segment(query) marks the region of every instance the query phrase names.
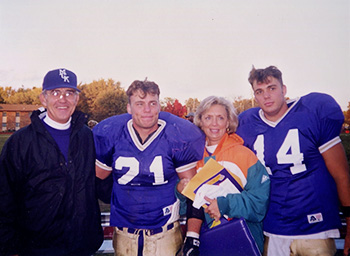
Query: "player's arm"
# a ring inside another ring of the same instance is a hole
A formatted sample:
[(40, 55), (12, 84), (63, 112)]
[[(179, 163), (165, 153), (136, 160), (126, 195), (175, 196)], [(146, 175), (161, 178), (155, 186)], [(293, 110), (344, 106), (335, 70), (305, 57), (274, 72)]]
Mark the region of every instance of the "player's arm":
[(180, 194), (184, 188), (190, 180), (196, 173), (196, 168), (194, 164), (190, 164), (195, 167), (193, 167), (188, 169), (184, 171), (179, 172), (177, 173), (180, 180), (177, 185), (177, 190)]
[(181, 181), (182, 178), (183, 179), (191, 179), (196, 173), (196, 167), (194, 167), (192, 168), (187, 170), (183, 172), (178, 173), (178, 175)]
[[(199, 237), (200, 229), (203, 222), (204, 213), (202, 208), (198, 209), (194, 208), (192, 205), (193, 202), (187, 198), (187, 214), (186, 212), (187, 220), (187, 230), (185, 240), (182, 248), (181, 249), (183, 255), (191, 255), (195, 256), (199, 255), (199, 242), (200, 244)], [(180, 180), (177, 187), (178, 191), (182, 191), (189, 181), (196, 173), (196, 169), (195, 167), (183, 172), (178, 173)], [(187, 253), (191, 252), (191, 254)]]
[(349, 168), (344, 149), (341, 143), (339, 143), (334, 146), (323, 153), (322, 154), (325, 161), (327, 167), (330, 173), (334, 179), (336, 183), (338, 193), (340, 201), (343, 206), (350, 206), (350, 181)]
[(106, 179), (111, 173), (111, 171), (108, 171), (103, 169), (97, 165), (95, 167), (96, 173), (96, 177), (97, 177), (102, 180)]
[(187, 229), (185, 238), (184, 243), (181, 249), (180, 248), (181, 253), (177, 255), (182, 255), (199, 256), (199, 249), (200, 241), (199, 237), (201, 226), (203, 222), (204, 218), (204, 213), (203, 208), (197, 209), (192, 206), (192, 200), (188, 199), (187, 200), (187, 211), (186, 215), (187, 219)]
[(342, 205), (348, 211), (343, 211), (348, 213), (346, 215), (347, 228), (347, 232), (345, 240), (344, 249), (344, 255), (348, 255), (350, 251), (350, 214), (349, 216), (350, 210), (350, 179), (349, 168), (344, 149), (342, 144), (340, 142), (323, 153), (322, 154), (325, 161), (327, 167), (330, 173), (334, 179), (336, 184), (339, 198)]

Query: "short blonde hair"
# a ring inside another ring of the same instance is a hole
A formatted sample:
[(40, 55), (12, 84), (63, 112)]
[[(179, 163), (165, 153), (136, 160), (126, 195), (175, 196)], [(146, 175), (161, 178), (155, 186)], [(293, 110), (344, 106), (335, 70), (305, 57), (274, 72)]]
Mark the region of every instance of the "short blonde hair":
[(202, 125), (201, 120), (203, 113), (208, 110), (211, 106), (216, 105), (220, 105), (224, 107), (227, 113), (228, 120), (229, 122), (228, 131), (229, 135), (231, 133), (235, 133), (238, 126), (238, 118), (236, 110), (233, 105), (234, 104), (230, 102), (226, 99), (222, 97), (212, 96), (210, 96), (201, 101), (201, 102), (195, 114), (194, 120), (194, 124), (201, 128)]

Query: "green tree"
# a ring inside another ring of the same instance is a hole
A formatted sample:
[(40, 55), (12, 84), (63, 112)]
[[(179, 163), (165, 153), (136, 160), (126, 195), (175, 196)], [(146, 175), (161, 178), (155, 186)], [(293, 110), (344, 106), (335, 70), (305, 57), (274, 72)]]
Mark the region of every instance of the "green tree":
[(95, 109), (92, 114), (92, 118), (98, 122), (102, 120), (111, 116), (116, 115), (122, 114), (127, 112), (127, 106), (128, 100), (125, 91), (121, 90), (115, 90), (109, 89), (99, 94), (95, 102)]
[(81, 90), (80, 96), (80, 100), (78, 104), (77, 108), (85, 113), (89, 114), (91, 119), (98, 121), (100, 121), (106, 118), (115, 114), (125, 113), (127, 101), (125, 91), (120, 85), (120, 82), (116, 82), (112, 79), (105, 80), (101, 79), (88, 84), (81, 84), (77, 87)]

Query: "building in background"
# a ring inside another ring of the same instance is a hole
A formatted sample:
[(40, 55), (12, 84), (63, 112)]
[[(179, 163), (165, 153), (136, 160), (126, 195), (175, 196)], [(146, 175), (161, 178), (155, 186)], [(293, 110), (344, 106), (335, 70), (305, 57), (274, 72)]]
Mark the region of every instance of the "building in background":
[(23, 127), (27, 126), (31, 122), (30, 117), (33, 111), (38, 109), (41, 105), (36, 105), (16, 104), (0, 104), (0, 115), (2, 127), (1, 126), (1, 131), (4, 132), (11, 132), (16, 131)]

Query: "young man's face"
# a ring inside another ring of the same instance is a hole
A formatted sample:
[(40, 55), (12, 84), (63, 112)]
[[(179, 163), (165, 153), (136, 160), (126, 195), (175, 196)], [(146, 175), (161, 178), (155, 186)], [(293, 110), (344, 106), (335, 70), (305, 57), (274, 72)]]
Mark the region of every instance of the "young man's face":
[(58, 89), (50, 90), (46, 91), (40, 94), (40, 100), (43, 106), (47, 109), (47, 113), (50, 118), (55, 121), (63, 124), (67, 122), (73, 113), (75, 109), (79, 99), (79, 95), (74, 89), (68, 88), (56, 88)]
[(287, 111), (288, 107), (285, 100), (286, 86), (281, 84), (277, 79), (273, 77), (269, 77), (268, 83), (257, 83), (255, 80), (253, 83), (253, 88), (252, 86), (254, 92), (255, 98), (259, 106), (263, 111), (267, 119), (271, 121), (277, 121)]
[(159, 99), (158, 95), (148, 94), (143, 98), (140, 97), (144, 95), (138, 90), (131, 96), (128, 103), (127, 108), (128, 113), (132, 115), (133, 123), (134, 128), (140, 133), (145, 132), (149, 134), (158, 128), (158, 118), (160, 110), (160, 106)]

